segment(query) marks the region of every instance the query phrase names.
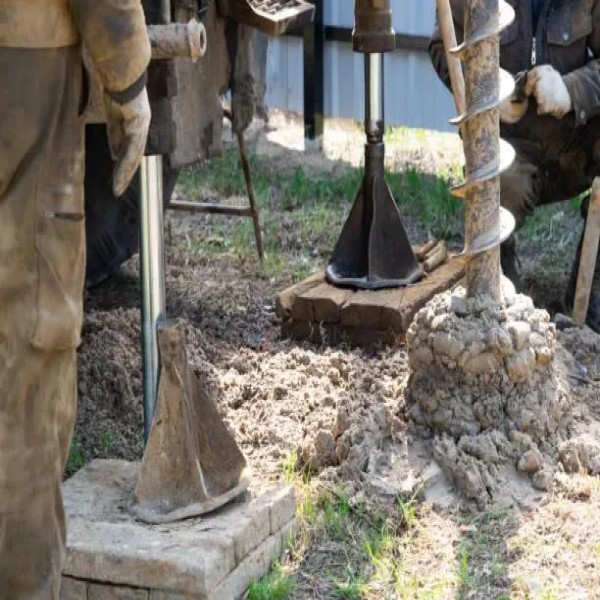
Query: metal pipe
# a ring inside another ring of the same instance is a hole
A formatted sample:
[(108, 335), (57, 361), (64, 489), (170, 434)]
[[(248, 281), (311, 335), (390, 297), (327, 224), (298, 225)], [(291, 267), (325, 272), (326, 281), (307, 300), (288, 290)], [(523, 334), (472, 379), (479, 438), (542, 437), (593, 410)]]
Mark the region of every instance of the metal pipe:
[[(152, 426), (157, 401), (160, 367), (157, 331), (158, 326), (166, 317), (164, 254), (162, 167), (162, 155), (150, 155), (143, 158), (140, 169), (140, 182), (141, 186), (140, 201), (140, 272), (142, 296), (142, 336), (143, 390), (144, 422), (144, 438), (147, 443)], [(159, 0), (159, 23), (165, 25), (171, 22), (171, 0)]]
[(194, 63), (205, 54), (207, 47), (207, 38), (204, 25), (193, 19), (186, 24), (182, 23), (175, 23), (163, 25), (149, 25), (147, 29), (150, 42), (153, 60), (171, 59), (178, 57), (190, 58)]
[(365, 129), (368, 143), (378, 143), (383, 141), (384, 127), (384, 56), (380, 53), (365, 54), (365, 110), (366, 114)]
[(208, 203), (203, 203), (184, 201), (171, 201), (168, 206), (169, 210), (210, 214), (218, 214), (243, 217), (252, 217), (252, 207), (247, 207), (223, 205)]
[(159, 7), (160, 11), (159, 16), (161, 24), (167, 24), (171, 22), (172, 18), (171, 4), (171, 0), (159, 0)]
[(166, 313), (164, 265), (163, 222), (162, 156), (148, 156), (143, 159), (141, 166), (140, 238), (140, 264), (142, 295), (142, 346), (144, 397), (144, 432), (146, 441), (150, 432), (156, 404), (158, 390), (159, 368), (160, 364), (157, 339), (157, 327), (165, 319)]

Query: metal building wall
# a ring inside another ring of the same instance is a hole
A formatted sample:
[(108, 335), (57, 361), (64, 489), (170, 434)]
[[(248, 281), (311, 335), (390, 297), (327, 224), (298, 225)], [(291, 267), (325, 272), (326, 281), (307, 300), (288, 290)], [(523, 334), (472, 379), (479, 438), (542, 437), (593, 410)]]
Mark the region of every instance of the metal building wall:
[[(454, 116), (454, 108), (450, 95), (438, 79), (431, 65), (426, 52), (400, 50), (386, 56), (385, 70), (386, 84), (386, 122), (393, 125), (449, 131), (454, 129), (448, 125), (448, 119)], [(363, 56), (352, 52), (351, 45), (338, 42), (326, 42), (325, 57), (325, 112), (328, 117), (351, 118), (362, 121), (364, 116)], [(269, 106), (299, 112), (303, 110), (302, 38), (288, 37), (270, 41), (267, 70), (268, 93), (267, 100)], [(399, 33), (429, 36), (433, 28), (435, 16), (435, 0), (391, 0), (395, 30)], [(325, 25), (353, 28), (353, 0), (325, 0), (324, 9)]]

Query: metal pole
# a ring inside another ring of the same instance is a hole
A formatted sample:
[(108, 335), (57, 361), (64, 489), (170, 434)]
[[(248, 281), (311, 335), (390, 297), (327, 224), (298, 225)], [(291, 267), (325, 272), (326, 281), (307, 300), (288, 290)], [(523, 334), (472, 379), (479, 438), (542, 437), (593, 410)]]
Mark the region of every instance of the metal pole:
[[(142, 297), (142, 352), (143, 374), (144, 438), (147, 443), (152, 426), (157, 401), (160, 367), (157, 332), (158, 324), (166, 318), (164, 258), (162, 155), (150, 155), (143, 158), (140, 170), (141, 191), (140, 196), (140, 270)], [(169, 24), (171, 20), (171, 0), (159, 0), (159, 24)]]
[(384, 56), (380, 53), (365, 54), (365, 110), (366, 114), (365, 129), (368, 143), (379, 143), (383, 141), (384, 127)]
[(164, 263), (163, 222), (162, 156), (148, 156), (143, 159), (141, 166), (140, 238), (140, 262), (142, 297), (142, 344), (144, 399), (144, 434), (147, 441), (151, 428), (157, 399), (159, 372), (160, 365), (157, 338), (157, 327), (166, 315)]
[(323, 0), (315, 0), (314, 22), (304, 27), (303, 38), (304, 82), (304, 115), (305, 141), (309, 144), (320, 144), (322, 140), (324, 124), (324, 33)]
[(159, 5), (160, 13), (159, 17), (162, 24), (167, 24), (171, 22), (171, 0), (160, 0)]

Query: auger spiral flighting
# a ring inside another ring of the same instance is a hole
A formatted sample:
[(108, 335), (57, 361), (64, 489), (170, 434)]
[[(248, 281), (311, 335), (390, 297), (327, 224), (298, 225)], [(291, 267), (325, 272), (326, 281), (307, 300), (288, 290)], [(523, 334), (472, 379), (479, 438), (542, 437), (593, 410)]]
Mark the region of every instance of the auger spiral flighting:
[[(464, 82), (460, 81), (462, 69), (450, 69), (453, 89), (460, 115), (451, 122), (461, 128), (465, 157), (465, 181), (452, 190), (455, 195), (464, 199), (465, 227), (465, 245), (462, 254), (467, 263), (467, 298), (485, 294), (499, 303), (502, 299), (500, 257), (499, 246), (511, 235), (515, 225), (514, 216), (500, 205), (500, 188), (499, 175), (511, 165), (515, 155), (513, 148), (499, 137), (499, 107), (514, 91), (513, 77), (499, 67), (499, 35), (514, 19), (514, 9), (503, 0), (468, 0), (465, 5), (465, 37), (461, 44), (447, 49), (449, 63), (453, 58), (462, 61), (464, 69)], [(438, 16), (442, 19), (442, 5), (449, 6), (442, 0), (438, 4)], [(464, 90), (464, 98), (460, 98)]]

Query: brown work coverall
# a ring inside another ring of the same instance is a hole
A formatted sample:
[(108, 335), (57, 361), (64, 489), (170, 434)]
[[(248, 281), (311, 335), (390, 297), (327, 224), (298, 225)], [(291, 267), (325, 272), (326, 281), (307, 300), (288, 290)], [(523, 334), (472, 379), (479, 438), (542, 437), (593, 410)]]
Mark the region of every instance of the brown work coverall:
[(0, 5), (0, 600), (57, 599), (65, 540), (65, 520), (60, 486), (71, 440), (76, 404), (76, 348), (80, 340), (85, 259), (83, 200), (83, 113), (86, 103), (81, 44), (85, 42), (94, 66), (107, 90), (124, 93), (146, 72), (150, 51), (140, 0), (1, 0)]
[[(545, 0), (534, 32), (531, 0), (506, 0), (515, 8), (516, 19), (500, 36), (500, 61), (502, 67), (514, 75), (532, 68), (533, 50), (535, 44), (535, 65), (550, 64), (563, 75), (575, 109), (561, 119), (550, 116), (538, 116), (535, 99), (530, 99), (529, 108), (522, 120), (513, 125), (501, 124), (501, 134), (516, 150), (517, 158), (512, 167), (501, 176), (501, 203), (514, 214), (519, 228), (537, 205), (573, 198), (588, 189), (594, 176), (600, 174), (600, 27), (600, 0)], [(440, 30), (436, 27), (430, 42), (429, 51), (435, 69), (446, 86), (450, 87), (448, 72)], [(450, 0), (458, 39), (462, 41), (464, 0)]]

